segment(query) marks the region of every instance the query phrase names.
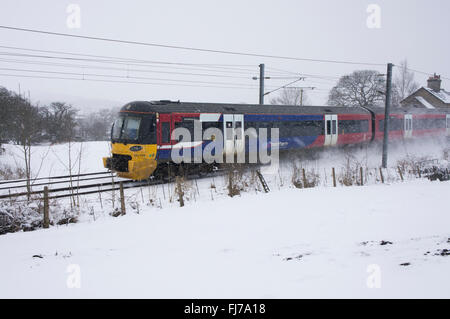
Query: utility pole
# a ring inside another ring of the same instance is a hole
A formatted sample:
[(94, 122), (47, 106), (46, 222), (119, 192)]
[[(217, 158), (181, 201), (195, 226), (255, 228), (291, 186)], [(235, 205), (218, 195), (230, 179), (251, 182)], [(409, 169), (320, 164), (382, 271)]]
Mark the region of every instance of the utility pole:
[(316, 88), (314, 87), (285, 87), (285, 89), (298, 89), (300, 92), (300, 106), (303, 106), (303, 96), (304, 90), (313, 90)]
[(265, 66), (264, 64), (260, 64), (259, 66), (260, 70), (260, 75), (259, 79), (260, 79), (259, 97), (259, 104), (262, 105), (264, 104), (264, 70)]
[(382, 166), (383, 168), (387, 168), (387, 158), (388, 146), (389, 122), (390, 112), (391, 100), (392, 78), (392, 72), (393, 64), (388, 62), (387, 69), (386, 94), (385, 109), (384, 132), (383, 142), (382, 161)]

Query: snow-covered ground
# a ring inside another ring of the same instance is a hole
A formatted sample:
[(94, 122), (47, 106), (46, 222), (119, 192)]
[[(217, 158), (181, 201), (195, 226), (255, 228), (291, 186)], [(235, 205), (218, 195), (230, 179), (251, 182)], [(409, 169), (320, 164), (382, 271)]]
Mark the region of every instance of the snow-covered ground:
[[(437, 255), (444, 249), (450, 249), (450, 215), (446, 198), (450, 191), (450, 182), (423, 181), (359, 187), (318, 188), (302, 190), (291, 189), (265, 194), (249, 194), (236, 198), (224, 198), (185, 207), (160, 209), (147, 208), (139, 214), (129, 214), (123, 217), (29, 232), (9, 234), (0, 237), (0, 297), (96, 297), (205, 298), (252, 298), (351, 297), (375, 298), (388, 297), (450, 297), (450, 256)], [(393, 242), (382, 245), (382, 241)]]
[[(293, 160), (285, 161), (275, 173), (270, 176), (267, 169), (262, 169), (271, 190), (268, 194), (257, 192), (248, 175), (242, 179), (250, 184), (240, 195), (232, 198), (227, 197), (227, 179), (221, 176), (186, 182), (186, 207), (179, 207), (174, 195), (174, 185), (170, 184), (126, 190), (127, 215), (115, 218), (109, 215), (118, 204), (118, 195), (109, 192), (81, 197), (80, 208), (73, 209), (79, 223), (28, 232), (0, 235), (0, 297), (140, 297), (163, 298), (259, 298), (346, 297), (378, 298), (387, 297), (450, 297), (449, 257), (444, 249), (450, 249), (450, 210), (446, 199), (450, 190), (450, 182), (432, 182), (418, 178), (412, 173), (405, 173), (403, 183), (396, 172), (398, 161), (423, 157), (443, 159), (443, 145), (439, 142), (401, 144), (390, 148), (391, 169), (385, 172), (386, 184), (381, 184), (377, 169), (381, 156), (379, 147), (352, 149), (351, 156), (348, 151), (328, 151), (297, 161), (296, 165), (318, 175), (318, 188), (298, 189), (292, 185)], [(67, 174), (68, 145), (36, 146), (33, 154), (37, 159), (46, 157), (40, 169), (40, 160), (34, 160), (33, 171), (41, 177)], [(81, 172), (102, 171), (101, 157), (108, 154), (109, 147), (107, 142), (82, 143)], [(350, 161), (352, 167), (364, 166), (365, 186), (331, 187), (331, 166), (339, 174)], [(62, 210), (71, 207), (67, 198), (50, 207), (51, 218), (56, 222)], [(7, 153), (0, 157), (1, 163), (15, 164), (16, 146), (7, 145)], [(76, 160), (80, 144), (74, 143), (71, 150)]]
[[(44, 145), (32, 146), (31, 157), (32, 177), (45, 177), (62, 175), (66, 175), (70, 173), (69, 158), (70, 157), (72, 174), (85, 173), (105, 171), (101, 157), (108, 156), (110, 149), (110, 143), (104, 141), (98, 142), (71, 143), (70, 148), (68, 143), (51, 145)], [(8, 166), (13, 168), (25, 166), (22, 146), (10, 144), (4, 144), (5, 154), (0, 155), (0, 164)]]

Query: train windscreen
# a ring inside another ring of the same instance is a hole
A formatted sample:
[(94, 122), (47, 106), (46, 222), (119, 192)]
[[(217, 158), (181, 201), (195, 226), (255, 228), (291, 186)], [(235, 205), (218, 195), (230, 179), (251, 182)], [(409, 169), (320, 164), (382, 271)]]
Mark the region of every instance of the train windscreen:
[(139, 136), (139, 131), (141, 119), (140, 117), (135, 117), (129, 116), (123, 117), (121, 116), (114, 122), (112, 132), (112, 139), (117, 140), (136, 141)]
[(155, 115), (151, 114), (141, 115), (136, 115), (122, 115), (117, 118), (114, 123), (111, 132), (111, 138), (112, 142), (142, 144), (156, 144), (156, 119)]

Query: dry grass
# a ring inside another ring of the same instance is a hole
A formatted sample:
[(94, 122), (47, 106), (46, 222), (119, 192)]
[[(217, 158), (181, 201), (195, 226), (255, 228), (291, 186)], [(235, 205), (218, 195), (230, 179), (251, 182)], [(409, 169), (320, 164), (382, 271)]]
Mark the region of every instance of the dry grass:
[(297, 188), (312, 188), (318, 186), (320, 182), (320, 174), (316, 173), (314, 169), (305, 169), (302, 167), (298, 167), (294, 162), (293, 167), (293, 171), (291, 179), (292, 184)]
[(0, 179), (5, 180), (22, 179), (26, 178), (26, 173), (24, 169), (20, 167), (16, 167), (14, 168), (8, 165), (4, 164), (0, 165)]

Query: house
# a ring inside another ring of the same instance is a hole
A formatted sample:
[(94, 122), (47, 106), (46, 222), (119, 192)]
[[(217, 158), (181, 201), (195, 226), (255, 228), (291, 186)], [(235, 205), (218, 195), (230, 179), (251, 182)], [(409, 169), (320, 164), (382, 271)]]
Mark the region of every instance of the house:
[(440, 75), (435, 74), (429, 78), (427, 82), (427, 87), (422, 87), (401, 101), (400, 102), (401, 106), (415, 107), (424, 108), (434, 109), (445, 108), (450, 108), (450, 92), (447, 91), (441, 88), (441, 80)]

